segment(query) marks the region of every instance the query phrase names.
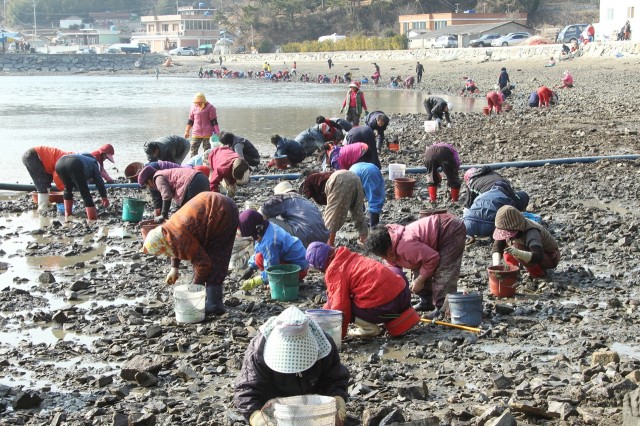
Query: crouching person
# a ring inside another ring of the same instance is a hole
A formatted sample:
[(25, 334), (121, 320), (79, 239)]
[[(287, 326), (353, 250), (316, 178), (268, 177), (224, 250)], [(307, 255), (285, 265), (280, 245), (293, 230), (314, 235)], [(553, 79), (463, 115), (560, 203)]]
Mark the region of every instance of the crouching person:
[[(270, 223), (262, 214), (257, 211), (249, 209), (242, 212), (239, 218), (239, 227), (242, 237), (252, 237), (255, 243), (254, 249), (255, 253), (249, 260), (249, 267), (243, 273), (241, 277), (244, 281), (241, 288), (247, 291), (268, 283), (268, 276), (266, 270), (269, 266), (284, 264), (294, 264), (300, 266), (299, 280), (305, 279), (309, 265), (305, 259), (306, 250), (300, 239), (291, 235), (286, 231), (274, 223)], [(263, 272), (258, 277), (250, 278), (257, 269)]]
[(179, 277), (179, 267), (181, 260), (191, 261), (194, 272), (193, 284), (206, 285), (206, 314), (220, 315), (225, 312), (223, 300), (223, 282), (227, 275), (227, 270), (235, 239), (239, 216), (237, 207), (233, 200), (219, 193), (201, 192), (185, 204), (165, 222), (151, 231), (145, 240), (143, 251), (157, 256), (162, 255), (171, 257), (171, 269), (165, 280), (166, 284), (174, 284)]
[(516, 266), (524, 266), (532, 278), (540, 278), (545, 276), (547, 270), (556, 268), (561, 257), (558, 245), (553, 236), (542, 225), (527, 219), (513, 206), (503, 206), (498, 210), (495, 220), (495, 230), (493, 234), (494, 242), (492, 250), (492, 262), (494, 266), (498, 266), (503, 258), (506, 263)]
[(272, 317), (260, 327), (259, 332), (252, 340), (246, 350), (240, 374), (235, 383), (234, 404), (252, 426), (262, 426), (275, 423), (270, 413), (273, 409), (273, 399), (277, 398), (311, 394), (318, 394), (335, 398), (337, 411), (335, 425), (342, 426), (346, 417), (346, 406), (349, 371), (340, 361), (339, 353), (333, 340), (325, 334), (316, 322), (308, 317), (295, 306), (291, 306), (276, 317)]
[(372, 259), (351, 251), (345, 247), (333, 248), (325, 243), (315, 242), (308, 247), (306, 257), (311, 267), (325, 273), (325, 283), (327, 290), (327, 301), (323, 308), (343, 311), (342, 337), (346, 336), (349, 323), (355, 323), (356, 329), (351, 335), (362, 337), (373, 337), (381, 333), (378, 324), (391, 322), (411, 307), (411, 294), (407, 281), (400, 268), (390, 268)]

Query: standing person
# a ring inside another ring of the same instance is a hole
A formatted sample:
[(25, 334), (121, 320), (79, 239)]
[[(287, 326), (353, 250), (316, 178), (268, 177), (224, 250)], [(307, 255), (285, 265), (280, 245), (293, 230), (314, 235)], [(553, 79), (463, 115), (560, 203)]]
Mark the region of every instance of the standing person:
[(342, 311), (342, 337), (347, 336), (348, 323), (355, 323), (356, 329), (351, 335), (363, 337), (374, 337), (381, 333), (378, 324), (391, 322), (396, 317), (411, 308), (411, 293), (407, 282), (403, 275), (377, 261), (351, 251), (345, 247), (334, 248), (324, 243), (314, 241), (307, 250), (306, 258), (311, 267), (323, 272), (327, 291), (327, 301), (322, 308)]
[(349, 370), (340, 362), (340, 357), (335, 342), (323, 332), (319, 325), (296, 307), (291, 305), (276, 317), (272, 317), (259, 328), (259, 332), (251, 341), (246, 350), (240, 374), (236, 380), (233, 399), (235, 405), (251, 426), (265, 426), (273, 423), (273, 418), (267, 417), (266, 412), (271, 409), (275, 398), (312, 394), (318, 394), (333, 397), (336, 401), (336, 426), (343, 426), (346, 416), (346, 402), (348, 395)]
[(161, 170), (157, 170), (150, 166), (146, 166), (138, 175), (138, 182), (141, 187), (147, 187), (156, 191), (159, 196), (153, 200), (155, 209), (161, 209), (160, 215), (155, 216), (155, 221), (158, 223), (168, 219), (172, 201), (175, 201), (177, 207), (180, 207), (198, 194), (209, 190), (209, 183), (207, 177), (202, 173), (194, 169), (181, 167)]
[[(306, 153), (305, 149), (301, 143), (295, 140), (282, 137), (279, 135), (276, 134), (272, 135), (270, 140), (272, 145), (276, 146), (276, 151), (274, 155), (276, 157), (286, 156), (290, 164), (295, 166), (303, 161), (306, 157)], [(271, 160), (267, 165), (267, 167), (271, 167), (275, 164), (275, 160)]]
[(357, 232), (359, 232), (359, 242), (364, 243), (368, 234), (368, 229), (364, 214), (364, 193), (360, 179), (353, 173), (347, 170), (338, 170), (332, 174), (326, 182), (325, 190), (327, 198), (327, 205), (324, 211), (324, 218), (325, 224), (330, 233), (327, 243), (333, 247), (337, 233), (345, 223), (349, 212)]
[(367, 207), (369, 222), (369, 228), (373, 228), (378, 225), (380, 216), (385, 200), (385, 182), (380, 169), (371, 163), (364, 162), (360, 162), (351, 166), (349, 170), (358, 176), (362, 184), (365, 197), (367, 201)]
[(416, 70), (415, 70), (417, 77), (417, 81), (418, 85), (421, 81), (424, 70), (424, 66), (418, 61), (416, 65)]
[(550, 107), (551, 99), (552, 99), (554, 94), (552, 90), (545, 86), (540, 86), (537, 91), (538, 96), (539, 100), (539, 107)]
[(495, 110), (496, 114), (500, 113), (502, 111), (503, 97), (503, 93), (496, 91), (491, 91), (486, 94), (487, 104), (489, 108), (489, 113)]
[(52, 186), (52, 182), (55, 182), (57, 189), (61, 192), (64, 188), (64, 184), (62, 180), (55, 170), (56, 164), (59, 159), (66, 155), (72, 154), (72, 152), (63, 151), (57, 148), (45, 146), (38, 146), (28, 150), (23, 154), (22, 161), (31, 177), (37, 192), (37, 202), (38, 206), (37, 211), (41, 213), (47, 210), (49, 206), (49, 196), (48, 191)]
[(631, 34), (631, 29), (630, 22), (631, 21), (627, 20), (624, 25), (623, 28), (624, 40), (630, 40)]
[(146, 142), (144, 146), (145, 153), (149, 162), (161, 161), (165, 161), (177, 164), (181, 164), (189, 152), (190, 146), (189, 140), (180, 136), (174, 135), (159, 138), (154, 141)]
[[(251, 237), (254, 242), (254, 254), (249, 260), (248, 267), (241, 276), (243, 281), (242, 290), (248, 291), (269, 282), (267, 270), (270, 266), (282, 264), (294, 264), (300, 266), (300, 271), (298, 275), (299, 280), (303, 280), (306, 276), (308, 271), (308, 264), (305, 258), (306, 249), (300, 240), (277, 225), (264, 218), (262, 214), (252, 209), (242, 211), (239, 217), (239, 227), (242, 237)], [(261, 271), (260, 275), (254, 278), (250, 278), (257, 269)]]
[(497, 83), (501, 91), (510, 86), (510, 80), (509, 75), (505, 67), (504, 66), (501, 70), (500, 74), (499, 74)]
[(414, 306), (415, 310), (428, 312), (424, 317), (434, 319), (439, 315), (444, 303), (446, 295), (457, 291), (457, 282), (465, 246), (466, 230), (463, 221), (453, 215), (445, 213), (432, 215), (404, 226), (393, 224), (387, 225), (372, 232), (365, 245), (366, 249), (386, 260), (393, 266), (412, 270), (414, 280), (411, 285), (411, 291), (420, 296), (420, 303)]
[(595, 38), (595, 30), (594, 26), (590, 23), (587, 28), (587, 33), (589, 41), (589, 42), (593, 42)]
[(191, 133), (192, 135), (190, 154), (192, 156), (197, 155), (201, 143), (204, 151), (211, 148), (210, 139), (213, 134), (219, 134), (219, 128), (217, 118), (217, 113), (215, 107), (207, 101), (204, 93), (196, 93), (193, 100), (193, 104), (190, 110), (187, 124), (185, 131), (184, 137), (188, 139)]
[(450, 189), (451, 201), (458, 201), (461, 182), (459, 175), (458, 175), (461, 162), (457, 151), (452, 145), (445, 143), (436, 143), (426, 148), (425, 154), (425, 163), (430, 202), (435, 203), (437, 199), (437, 190), (442, 180), (441, 176), (437, 169), (441, 168), (447, 179), (447, 185)]
[(88, 180), (92, 178), (102, 199), (102, 206), (106, 208), (110, 205), (104, 182), (100, 173), (100, 168), (98, 162), (91, 154), (86, 153), (84, 154), (70, 154), (63, 156), (56, 162), (55, 169), (56, 172), (64, 184), (64, 190), (63, 197), (64, 201), (65, 217), (71, 216), (73, 208), (73, 192), (74, 188), (79, 191), (85, 204), (85, 209), (88, 220), (97, 220), (97, 211), (90, 191), (88, 187)]
[(381, 153), (384, 142), (385, 137), (384, 133), (389, 125), (389, 118), (384, 112), (380, 111), (374, 111), (367, 116), (365, 124), (373, 130), (376, 134), (376, 144), (378, 153)]
[(448, 124), (452, 123), (450, 115), (450, 110), (452, 106), (449, 102), (448, 104), (443, 98), (431, 96), (433, 97), (429, 97), (423, 101), (423, 105), (426, 111), (427, 115), (427, 120), (431, 120), (435, 118), (436, 121), (440, 126), (444, 120)]
[(228, 146), (220, 146), (212, 149), (208, 157), (211, 170), (209, 181), (210, 190), (214, 192), (219, 192), (220, 183), (224, 181), (227, 189), (227, 194), (231, 197), (235, 196), (236, 187), (236, 183), (245, 184), (249, 181), (250, 173), (250, 168), (248, 162), (244, 160)]
[(110, 144), (106, 144), (94, 151), (90, 154), (95, 158), (99, 165), (100, 169), (101, 175), (106, 183), (113, 183), (114, 179), (111, 178), (108, 173), (104, 167), (104, 161), (108, 159), (110, 162), (114, 163), (114, 154), (115, 154), (113, 146)]
[(222, 145), (230, 147), (241, 158), (247, 161), (248, 164), (252, 167), (257, 167), (260, 162), (260, 155), (257, 149), (251, 142), (244, 138), (237, 136), (230, 132), (223, 132), (220, 133), (220, 141)]
[(159, 79), (160, 71), (159, 67), (157, 65), (155, 68), (155, 72), (156, 80), (158, 80)]
[(268, 199), (259, 210), (262, 215), (271, 222), (276, 224), (293, 236), (298, 237), (306, 248), (314, 241), (326, 241), (329, 237), (329, 233), (323, 221), (322, 214), (317, 206), (298, 193), (289, 182), (285, 181), (275, 186), (273, 190), (274, 196)]
[(293, 65), (290, 74), (291, 72), (291, 75), (297, 76), (297, 62), (295, 61), (293, 61)]
[(223, 66), (222, 65), (223, 60), (221, 55), (219, 55), (219, 66)]
[(506, 263), (516, 266), (524, 266), (532, 278), (538, 278), (546, 276), (546, 270), (556, 268), (560, 260), (561, 256), (557, 242), (547, 229), (541, 225), (525, 218), (515, 207), (507, 205), (500, 208), (497, 213), (495, 220), (495, 230), (493, 234), (494, 242), (492, 250), (492, 262), (494, 266), (500, 265), (503, 258)]
[(144, 252), (157, 256), (164, 255), (171, 258), (171, 269), (164, 281), (168, 284), (173, 284), (179, 279), (179, 268), (181, 260), (189, 260), (193, 266), (193, 284), (204, 285), (206, 290), (205, 310), (207, 314), (221, 315), (226, 311), (223, 300), (223, 283), (226, 277), (239, 221), (238, 209), (233, 200), (221, 194), (209, 192), (201, 192), (182, 206), (169, 220), (149, 232), (143, 246)]
[(330, 57), (327, 61), (329, 70), (331, 70), (333, 65), (333, 62), (331, 58)]
[(380, 68), (377, 63), (373, 63), (374, 67), (375, 67), (375, 71), (372, 77), (373, 80), (375, 85), (378, 85), (378, 83), (381, 77)]
[(360, 142), (366, 143), (368, 147), (367, 151), (360, 158), (360, 162), (367, 162), (375, 165), (376, 167), (381, 168), (381, 165), (376, 147), (376, 140), (374, 132), (370, 126), (356, 126), (349, 131), (345, 137), (346, 144), (352, 144)]
[(361, 115), (363, 110), (366, 116), (368, 112), (363, 92), (360, 91), (360, 82), (353, 82), (348, 85), (350, 89), (347, 93), (343, 102), (341, 110), (341, 114), (345, 112), (346, 108), (346, 121), (350, 122), (354, 127), (359, 125)]

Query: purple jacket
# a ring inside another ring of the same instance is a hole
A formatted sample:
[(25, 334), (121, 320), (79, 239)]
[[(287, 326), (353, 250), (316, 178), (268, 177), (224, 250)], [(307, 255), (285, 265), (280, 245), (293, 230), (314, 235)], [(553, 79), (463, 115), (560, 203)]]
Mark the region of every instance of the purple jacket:
[(208, 102), (207, 102), (202, 110), (198, 105), (194, 104), (192, 106), (189, 115), (189, 123), (192, 124), (192, 136), (202, 138), (211, 136), (218, 133), (213, 126), (217, 126), (217, 115), (215, 107)]

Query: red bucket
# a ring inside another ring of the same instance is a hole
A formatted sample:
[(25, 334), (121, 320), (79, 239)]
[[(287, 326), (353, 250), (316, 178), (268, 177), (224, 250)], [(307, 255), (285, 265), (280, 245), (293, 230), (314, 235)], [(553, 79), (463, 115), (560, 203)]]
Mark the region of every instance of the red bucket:
[(395, 199), (405, 198), (412, 197), (416, 183), (416, 179), (410, 178), (395, 178), (394, 181), (394, 189)]
[(385, 328), (390, 335), (394, 337), (398, 337), (404, 334), (417, 324), (419, 323), (421, 318), (417, 311), (412, 307), (411, 307), (406, 310), (397, 318), (389, 322), (384, 324)]
[(517, 282), (520, 270), (518, 266), (510, 265), (499, 265), (497, 266), (491, 266), (487, 268), (487, 270), (489, 277), (489, 287), (492, 294), (498, 297), (510, 297), (514, 296), (516, 292)]
[(483, 109), (483, 114), (487, 116), (490, 115), (491, 109), (490, 107), (486, 106), (484, 106)]

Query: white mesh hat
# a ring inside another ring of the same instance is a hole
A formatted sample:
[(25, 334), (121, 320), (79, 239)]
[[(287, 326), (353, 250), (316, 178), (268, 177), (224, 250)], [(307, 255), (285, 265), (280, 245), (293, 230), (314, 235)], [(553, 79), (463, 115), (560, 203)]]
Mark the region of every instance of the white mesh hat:
[(315, 362), (327, 356), (331, 350), (331, 345), (318, 324), (295, 306), (291, 306), (276, 317), (271, 318), (259, 329), (266, 339), (263, 356), (268, 367), (277, 372), (288, 374), (302, 372), (312, 367)]

